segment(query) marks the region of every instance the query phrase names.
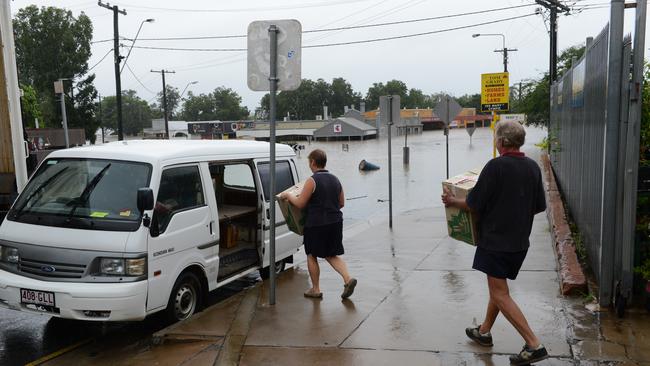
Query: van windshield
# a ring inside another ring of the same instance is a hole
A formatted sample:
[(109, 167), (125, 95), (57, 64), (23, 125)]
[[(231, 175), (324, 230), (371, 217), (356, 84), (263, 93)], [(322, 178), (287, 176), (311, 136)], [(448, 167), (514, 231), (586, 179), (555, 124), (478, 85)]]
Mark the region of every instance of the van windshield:
[(31, 179), (7, 216), (9, 220), (34, 224), (100, 230), (134, 231), (140, 226), (140, 214), (137, 208), (137, 188), (148, 187), (152, 170), (149, 164), (124, 161), (91, 159), (64, 158), (66, 159), (47, 159)]

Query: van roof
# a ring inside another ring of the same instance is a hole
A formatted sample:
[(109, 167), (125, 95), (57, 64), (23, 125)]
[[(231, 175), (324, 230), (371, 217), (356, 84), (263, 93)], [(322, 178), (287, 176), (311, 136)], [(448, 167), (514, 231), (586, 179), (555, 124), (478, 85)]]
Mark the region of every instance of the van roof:
[[(266, 142), (235, 140), (125, 140), (98, 145), (73, 148), (53, 152), (49, 157), (60, 158), (88, 158), (111, 159), (147, 162), (151, 163), (171, 161), (181, 162), (186, 161), (202, 161), (214, 159), (214, 157), (235, 159), (237, 158), (270, 157), (270, 144)], [(276, 144), (276, 155), (285, 157), (296, 155), (290, 146), (282, 144)]]

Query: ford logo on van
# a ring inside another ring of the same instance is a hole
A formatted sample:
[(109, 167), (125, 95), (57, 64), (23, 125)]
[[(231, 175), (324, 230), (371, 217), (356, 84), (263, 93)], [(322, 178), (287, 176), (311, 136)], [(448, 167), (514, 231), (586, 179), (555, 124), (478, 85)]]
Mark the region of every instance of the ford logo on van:
[(56, 268), (52, 266), (42, 266), (41, 269), (42, 273), (43, 272), (51, 273), (56, 271)]

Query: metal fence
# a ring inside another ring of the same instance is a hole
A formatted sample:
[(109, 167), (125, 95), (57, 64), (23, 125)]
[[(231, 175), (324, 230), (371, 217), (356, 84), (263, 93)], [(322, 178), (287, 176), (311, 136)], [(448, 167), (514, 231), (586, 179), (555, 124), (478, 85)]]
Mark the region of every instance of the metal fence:
[(631, 37), (623, 37), (623, 2), (615, 0), (612, 4), (612, 20), (595, 39), (587, 38), (584, 56), (579, 60), (574, 60), (570, 69), (551, 86), (551, 107), (549, 132), (551, 162), (561, 190), (572, 217), (579, 229), (588, 258), (600, 287), (599, 302), (606, 307), (612, 303), (623, 306), (631, 298), (636, 190), (636, 181), (638, 173), (639, 119), (635, 111), (640, 109), (640, 96), (637, 83), (642, 79), (638, 64), (643, 62), (646, 0), (638, 0), (634, 52), (633, 59)]

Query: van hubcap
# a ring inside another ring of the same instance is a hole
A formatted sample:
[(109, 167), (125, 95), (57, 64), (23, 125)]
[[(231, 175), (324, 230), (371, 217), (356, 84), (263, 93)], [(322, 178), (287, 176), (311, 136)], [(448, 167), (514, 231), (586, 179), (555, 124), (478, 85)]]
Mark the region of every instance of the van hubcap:
[(182, 320), (188, 318), (194, 311), (196, 304), (196, 294), (195, 289), (191, 286), (186, 284), (180, 287), (176, 295), (175, 304), (175, 312), (178, 319)]

